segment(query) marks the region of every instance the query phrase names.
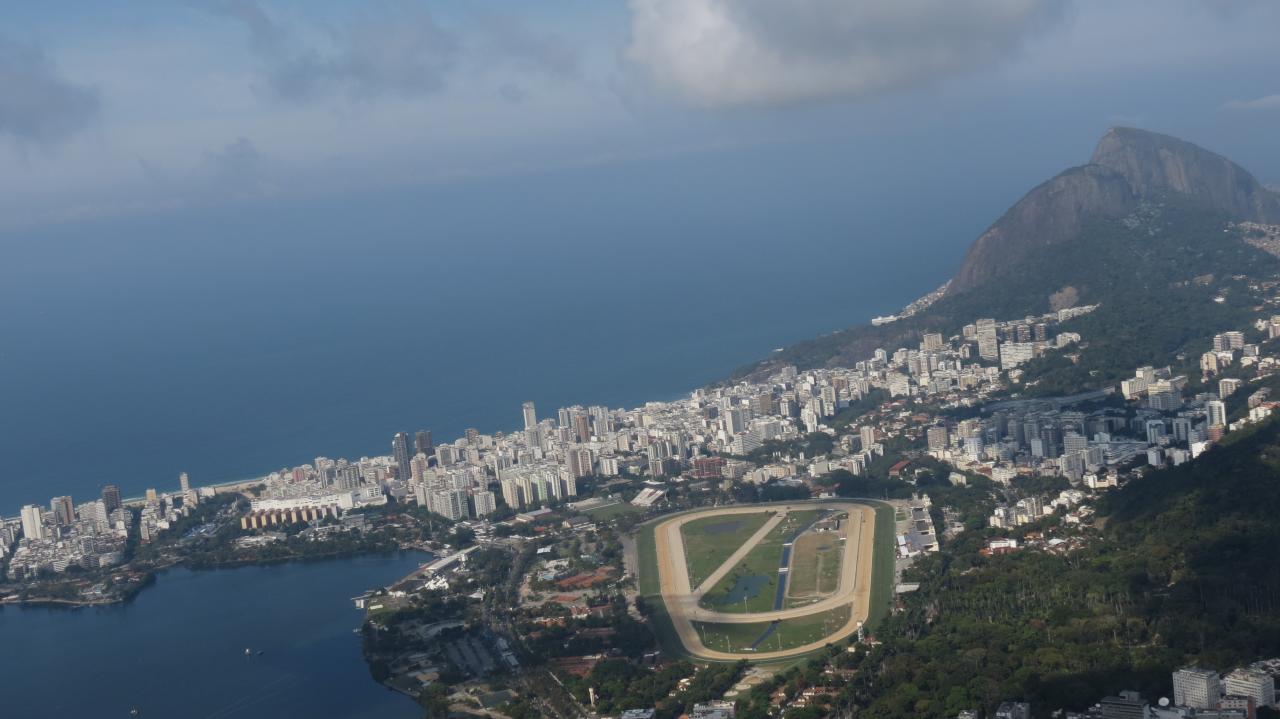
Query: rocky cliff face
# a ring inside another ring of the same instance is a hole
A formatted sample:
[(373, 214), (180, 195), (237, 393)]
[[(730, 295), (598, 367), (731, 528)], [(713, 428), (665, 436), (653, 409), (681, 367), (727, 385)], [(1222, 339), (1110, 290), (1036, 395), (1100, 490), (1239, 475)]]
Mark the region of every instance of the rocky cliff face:
[(1137, 194), (1147, 196), (1168, 192), (1192, 195), (1238, 219), (1270, 223), (1280, 221), (1280, 197), (1263, 186), (1244, 169), (1223, 157), (1192, 144), (1172, 137), (1130, 128), (1112, 128), (1101, 139), (1090, 162), (1113, 170), (1126, 178)]
[(1090, 217), (1122, 217), (1134, 211), (1143, 199), (1174, 193), (1191, 196), (1209, 207), (1222, 211), (1236, 219), (1280, 224), (1280, 196), (1264, 187), (1243, 168), (1216, 154), (1176, 138), (1131, 128), (1112, 128), (1101, 138), (1089, 165), (1072, 168), (1032, 190), (973, 243), (947, 293), (953, 295), (976, 288), (1005, 271), (1016, 269), (1020, 261), (1046, 244), (1070, 241)]
[(1097, 165), (1086, 165), (1068, 170), (1032, 190), (977, 239), (968, 251), (960, 269), (948, 289), (948, 294), (955, 294), (979, 286), (1005, 269), (1012, 267), (1044, 245), (1067, 241), (1077, 234), (1086, 218), (1098, 215), (1115, 217), (1129, 214), (1136, 208), (1140, 199), (1121, 175)]

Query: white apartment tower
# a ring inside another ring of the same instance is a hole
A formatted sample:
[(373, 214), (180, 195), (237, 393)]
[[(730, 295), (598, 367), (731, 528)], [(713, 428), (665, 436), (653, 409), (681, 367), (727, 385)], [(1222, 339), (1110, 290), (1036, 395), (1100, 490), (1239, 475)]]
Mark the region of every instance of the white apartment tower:
[(975, 329), (979, 355), (983, 359), (996, 362), (1000, 358), (999, 353), (997, 327), (994, 319), (980, 319), (975, 324)]
[(44, 538), (44, 530), (42, 522), (42, 515), (40, 507), (36, 505), (24, 505), (21, 511), (21, 520), (23, 533), (24, 537), (33, 540), (39, 540)]
[(1220, 400), (1211, 400), (1205, 403), (1207, 413), (1207, 417), (1209, 426), (1225, 426), (1227, 422), (1227, 416), (1225, 403)]
[(1216, 671), (1192, 667), (1174, 671), (1172, 678), (1175, 705), (1201, 709), (1217, 708), (1221, 694), (1219, 675)]
[(1224, 686), (1226, 694), (1253, 698), (1257, 706), (1269, 706), (1274, 705), (1276, 700), (1274, 680), (1268, 672), (1250, 669), (1237, 669), (1224, 676)]
[(493, 492), (485, 490), (476, 492), (472, 496), (474, 507), (474, 513), (476, 517), (484, 517), (496, 510), (496, 499)]
[(876, 441), (876, 428), (873, 426), (862, 426), (859, 430), (859, 434), (861, 442), (861, 447), (863, 451), (867, 451)]

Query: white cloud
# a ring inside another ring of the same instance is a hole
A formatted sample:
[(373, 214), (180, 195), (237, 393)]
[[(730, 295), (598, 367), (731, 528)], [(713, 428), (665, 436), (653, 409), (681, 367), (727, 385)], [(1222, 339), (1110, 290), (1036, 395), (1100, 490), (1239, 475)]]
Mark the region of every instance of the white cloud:
[(1027, 36), (1059, 17), (1062, 0), (983, 0), (972, 2), (939, 0), (630, 0), (631, 40), (625, 56), (654, 83), (699, 106), (769, 105), (828, 98), (868, 96), (990, 64), (1016, 54)]
[(1235, 110), (1257, 110), (1280, 109), (1280, 94), (1273, 94), (1250, 100), (1233, 100), (1224, 104), (1224, 109)]

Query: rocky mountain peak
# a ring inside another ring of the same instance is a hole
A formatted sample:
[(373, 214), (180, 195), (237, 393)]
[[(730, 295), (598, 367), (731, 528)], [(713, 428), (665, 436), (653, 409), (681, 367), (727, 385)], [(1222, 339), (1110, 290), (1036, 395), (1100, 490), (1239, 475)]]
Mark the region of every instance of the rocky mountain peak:
[(1125, 177), (1137, 195), (1147, 197), (1169, 192), (1190, 195), (1239, 219), (1266, 222), (1280, 221), (1280, 198), (1264, 187), (1244, 169), (1222, 156), (1185, 141), (1166, 135), (1133, 128), (1115, 127), (1107, 131), (1100, 140), (1090, 162), (1109, 169)]
[(1260, 184), (1251, 174), (1228, 159), (1178, 138), (1133, 128), (1119, 127), (1108, 129), (1099, 142), (1089, 164), (1067, 170), (1030, 191), (972, 244), (947, 293), (952, 295), (973, 289), (1008, 270), (1042, 246), (1072, 240), (1090, 217), (1119, 218), (1132, 213), (1144, 199), (1156, 199), (1172, 193), (1191, 197), (1206, 207), (1222, 211), (1234, 219), (1268, 223), (1280, 223), (1280, 196)]

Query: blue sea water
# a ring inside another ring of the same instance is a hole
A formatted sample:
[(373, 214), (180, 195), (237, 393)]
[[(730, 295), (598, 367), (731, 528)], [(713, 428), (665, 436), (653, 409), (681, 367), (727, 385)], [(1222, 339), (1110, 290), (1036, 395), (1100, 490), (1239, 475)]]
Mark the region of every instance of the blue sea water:
[[(519, 427), (521, 401), (534, 399), (543, 415), (572, 403), (626, 406), (679, 396), (781, 346), (897, 310), (950, 276), (968, 242), (1007, 200), (940, 174), (826, 144), (732, 151), (308, 200), (272, 199), (210, 209), (185, 209), (0, 234), (0, 515), (66, 493), (83, 502), (111, 482), (135, 496), (148, 487), (173, 488), (184, 470), (199, 484), (246, 478), (315, 458), (387, 453), (393, 432), (429, 428), (446, 441), (472, 425), (488, 432)], [(210, 572), (169, 571), (128, 606), (76, 612), (9, 608), (0, 611), (0, 645), (10, 650), (0, 680), (0, 714), (25, 717), (122, 716), (136, 703), (151, 717), (416, 717), (412, 704), (369, 681), (352, 630), (359, 622), (348, 597), (404, 574), (415, 562), (405, 556)], [(246, 663), (245, 645), (268, 650)]]
[[(7, 651), (0, 679), (0, 716), (28, 719), (62, 719), (67, 717), (126, 718), (135, 706), (143, 718), (246, 719), (261, 717), (331, 717), (337, 719), (411, 719), (422, 715), (413, 701), (374, 682), (361, 656), (360, 637), (352, 632), (362, 621), (350, 598), (369, 588), (385, 585), (415, 569), (429, 555), (404, 554), (206, 571), (170, 569), (128, 605), (73, 610), (7, 607), (0, 609), (0, 643)], [(245, 657), (244, 648), (253, 648), (254, 656)]]
[(267, 200), (214, 209), (171, 210), (130, 218), (12, 232), (0, 237), (0, 511), (11, 517), (22, 504), (68, 493), (81, 502), (112, 482), (134, 497), (148, 487), (174, 489), (183, 470), (198, 484), (247, 478), (315, 458), (385, 454), (394, 431), (428, 428), (447, 441), (471, 426), (492, 432), (519, 427), (520, 402), (533, 399), (543, 415), (572, 403), (626, 406), (679, 396), (781, 346), (896, 310), (948, 277), (972, 234), (990, 214), (985, 206), (930, 214), (915, 205), (929, 183), (909, 173), (859, 173), (850, 158), (801, 147), (678, 158), (307, 200)]

